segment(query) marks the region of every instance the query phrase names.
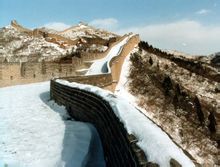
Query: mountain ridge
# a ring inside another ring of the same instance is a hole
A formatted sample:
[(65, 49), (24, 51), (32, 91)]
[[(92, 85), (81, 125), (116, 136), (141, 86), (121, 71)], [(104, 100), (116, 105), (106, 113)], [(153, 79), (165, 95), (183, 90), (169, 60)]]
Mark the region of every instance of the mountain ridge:
[[(116, 40), (114, 38), (120, 38), (120, 36), (113, 33), (95, 28), (81, 23), (77, 25), (71, 27), (63, 31), (57, 31), (43, 27), (33, 29), (33, 30), (26, 28), (19, 24), (16, 20), (12, 20), (10, 25), (0, 29), (0, 62), (38, 61), (46, 60), (47, 61), (51, 61), (60, 57), (62, 57), (76, 51), (79, 48), (85, 47), (94, 50), (94, 45), (96, 46), (97, 50), (104, 51), (109, 44)], [(36, 57), (32, 59), (31, 57)]]

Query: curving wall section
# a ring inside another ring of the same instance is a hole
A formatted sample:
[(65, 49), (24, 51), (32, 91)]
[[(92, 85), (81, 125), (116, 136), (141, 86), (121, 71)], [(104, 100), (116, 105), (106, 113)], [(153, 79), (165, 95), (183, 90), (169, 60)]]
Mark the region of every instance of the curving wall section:
[[(84, 122), (89, 122), (93, 124), (96, 128), (100, 136), (102, 142), (106, 164), (107, 166), (112, 167), (127, 166), (125, 167), (143, 166), (147, 166), (147, 160), (145, 155), (143, 151), (136, 145), (137, 139), (133, 135), (129, 135), (122, 124), (114, 113), (109, 103), (99, 96), (90, 92), (76, 88), (69, 87), (56, 82), (56, 80), (51, 80), (51, 99), (54, 99), (56, 102), (65, 106), (70, 116), (77, 120)], [(134, 34), (129, 40), (122, 49), (119, 55), (110, 61), (110, 68), (111, 73), (96, 75), (82, 76), (64, 77), (59, 79), (67, 80), (71, 82), (75, 82), (97, 86), (106, 89), (113, 91), (118, 80), (120, 75), (121, 67), (123, 63), (124, 59), (134, 48), (138, 44), (139, 40), (139, 36)]]
[[(139, 166), (147, 166), (147, 160), (145, 155), (143, 151), (136, 145), (137, 139), (133, 135), (129, 135), (122, 124), (114, 113), (109, 103), (99, 96), (90, 92), (76, 88), (69, 87), (56, 82), (56, 80), (51, 80), (51, 98), (55, 100), (56, 102), (65, 106), (69, 114), (75, 119), (84, 122), (89, 122), (93, 124), (96, 128), (100, 136), (102, 143), (105, 156), (106, 164), (108, 166), (115, 167), (124, 166), (128, 167)], [(122, 66), (124, 58), (125, 58), (139, 41), (139, 36), (134, 34), (125, 45), (117, 58), (114, 58), (110, 63), (111, 72), (114, 71), (119, 70), (116, 78), (112, 73), (96, 75), (67, 77), (59, 78), (72, 82), (76, 82), (85, 84), (89, 84), (113, 91), (114, 89), (115, 82), (113, 78), (119, 79), (121, 68), (118, 66)], [(120, 59), (122, 61), (117, 61)]]
[[(117, 84), (119, 80), (122, 67), (124, 60), (126, 57), (134, 48), (139, 42), (140, 40), (139, 35), (133, 35), (123, 47), (121, 50), (120, 54), (108, 62), (110, 70), (109, 68), (110, 73), (96, 75), (82, 76), (74, 76), (59, 78), (66, 80), (70, 82), (76, 82), (84, 84), (88, 84), (96, 86), (112, 91), (114, 91)], [(112, 46), (111, 47), (111, 48), (124, 39), (127, 36), (123, 36), (120, 41), (119, 41)]]
[(127, 167), (146, 166), (147, 162), (144, 152), (136, 145), (137, 140), (134, 136), (128, 135), (124, 127), (115, 114), (107, 101), (103, 100), (103, 98), (93, 93), (63, 85), (59, 83), (54, 80), (51, 80), (51, 98), (55, 100), (59, 104), (66, 106), (66, 108), (71, 117), (72, 117), (76, 120), (84, 122), (89, 122), (93, 124), (96, 128), (99, 134), (100, 138), (102, 142), (106, 164), (106, 166), (113, 167), (118, 167), (120, 166)]

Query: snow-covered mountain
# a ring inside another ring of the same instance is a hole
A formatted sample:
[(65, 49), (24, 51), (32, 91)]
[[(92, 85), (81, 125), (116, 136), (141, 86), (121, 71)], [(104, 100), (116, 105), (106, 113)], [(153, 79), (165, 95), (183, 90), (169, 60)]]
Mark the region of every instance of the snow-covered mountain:
[(114, 34), (103, 30), (97, 29), (86, 24), (82, 23), (67, 29), (61, 32), (56, 31), (52, 29), (44, 28), (39, 28), (32, 30), (25, 28), (17, 23), (16, 21), (12, 21), (11, 25), (4, 27), (0, 29), (0, 62), (10, 62), (43, 61), (41, 60), (52, 61), (60, 57), (64, 57), (70, 53), (76, 51), (77, 47), (82, 47), (82, 45), (88, 43), (86, 39), (93, 40), (93, 39), (98, 40), (102, 40), (102, 44), (96, 45), (98, 43), (93, 43), (89, 42), (90, 47), (87, 44), (86, 48), (91, 48), (91, 50), (97, 50), (93, 48), (95, 47), (101, 51), (105, 50), (107, 46), (102, 46), (104, 42), (110, 40), (110, 39), (119, 36)]
[(45, 38), (41, 37), (37, 37), (31, 36), (26, 33), (20, 31), (14, 27), (10, 25), (8, 26), (0, 29), (0, 60), (3, 61), (8, 62), (12, 62), (27, 61), (31, 59), (34, 60), (42, 58), (43, 59), (49, 57), (55, 57), (66, 54), (69, 49), (71, 49), (71, 47), (70, 47), (66, 49), (62, 48), (57, 44), (52, 43), (45, 40)]
[(64, 36), (68, 38), (75, 39), (81, 37), (94, 38), (98, 37), (104, 39), (109, 39), (113, 37), (117, 37), (118, 35), (115, 34), (101, 29), (97, 29), (94, 27), (90, 26), (87, 24), (80, 22), (78, 25), (74, 26), (71, 27), (63, 31), (57, 33)]

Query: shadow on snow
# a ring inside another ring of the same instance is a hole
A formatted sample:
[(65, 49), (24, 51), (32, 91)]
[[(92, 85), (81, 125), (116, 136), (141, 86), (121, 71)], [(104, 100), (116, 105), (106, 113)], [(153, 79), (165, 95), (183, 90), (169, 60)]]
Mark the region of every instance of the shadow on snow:
[(68, 114), (66, 114), (66, 110), (52, 101), (50, 101), (50, 95), (49, 91), (41, 94), (40, 95), (40, 99), (55, 112), (59, 113), (60, 116), (65, 125), (65, 129), (63, 141), (62, 155), (61, 156), (62, 162), (58, 162), (57, 166), (72, 167), (106, 167), (105, 163), (103, 151), (101, 142), (99, 136), (99, 135), (96, 129), (92, 124), (83, 122), (75, 121), (74, 120), (70, 118)]

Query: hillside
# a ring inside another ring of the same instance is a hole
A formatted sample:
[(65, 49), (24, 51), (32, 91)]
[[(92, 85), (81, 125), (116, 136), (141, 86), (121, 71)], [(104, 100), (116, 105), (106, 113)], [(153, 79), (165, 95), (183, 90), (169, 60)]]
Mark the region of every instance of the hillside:
[(42, 37), (34, 37), (29, 35), (24, 32), (22, 32), (10, 25), (8, 26), (0, 29), (0, 58), (1, 62), (17, 62), (24, 61), (22, 62), (31, 61), (40, 61), (43, 59), (51, 58), (55, 58), (66, 54), (68, 50), (70, 50), (73, 48), (71, 47), (64, 49), (59, 46), (59, 45), (49, 42), (48, 42)]
[(119, 36), (112, 33), (89, 26), (81, 23), (68, 29), (61, 32), (58, 32), (54, 30), (43, 28), (37, 28), (33, 30), (27, 29), (20, 25), (16, 21), (12, 21), (11, 25), (4, 27), (0, 29), (0, 62), (40, 62), (43, 60), (48, 61), (52, 61), (56, 59), (62, 58), (82, 49), (82, 48), (86, 48), (87, 51), (95, 51), (102, 52), (106, 50), (108, 46), (112, 39)]
[(131, 63), (127, 89), (135, 96), (139, 98), (136, 100), (139, 107), (143, 108), (145, 114), (165, 130), (172, 138), (176, 142), (197, 160), (203, 166), (213, 166), (218, 164), (219, 146), (220, 135), (219, 130), (219, 110), (220, 98), (219, 93), (220, 75), (218, 67), (211, 62), (218, 56), (202, 57), (189, 56), (172, 52), (165, 52), (153, 47), (146, 42), (139, 42), (139, 50), (134, 53), (130, 58)]

